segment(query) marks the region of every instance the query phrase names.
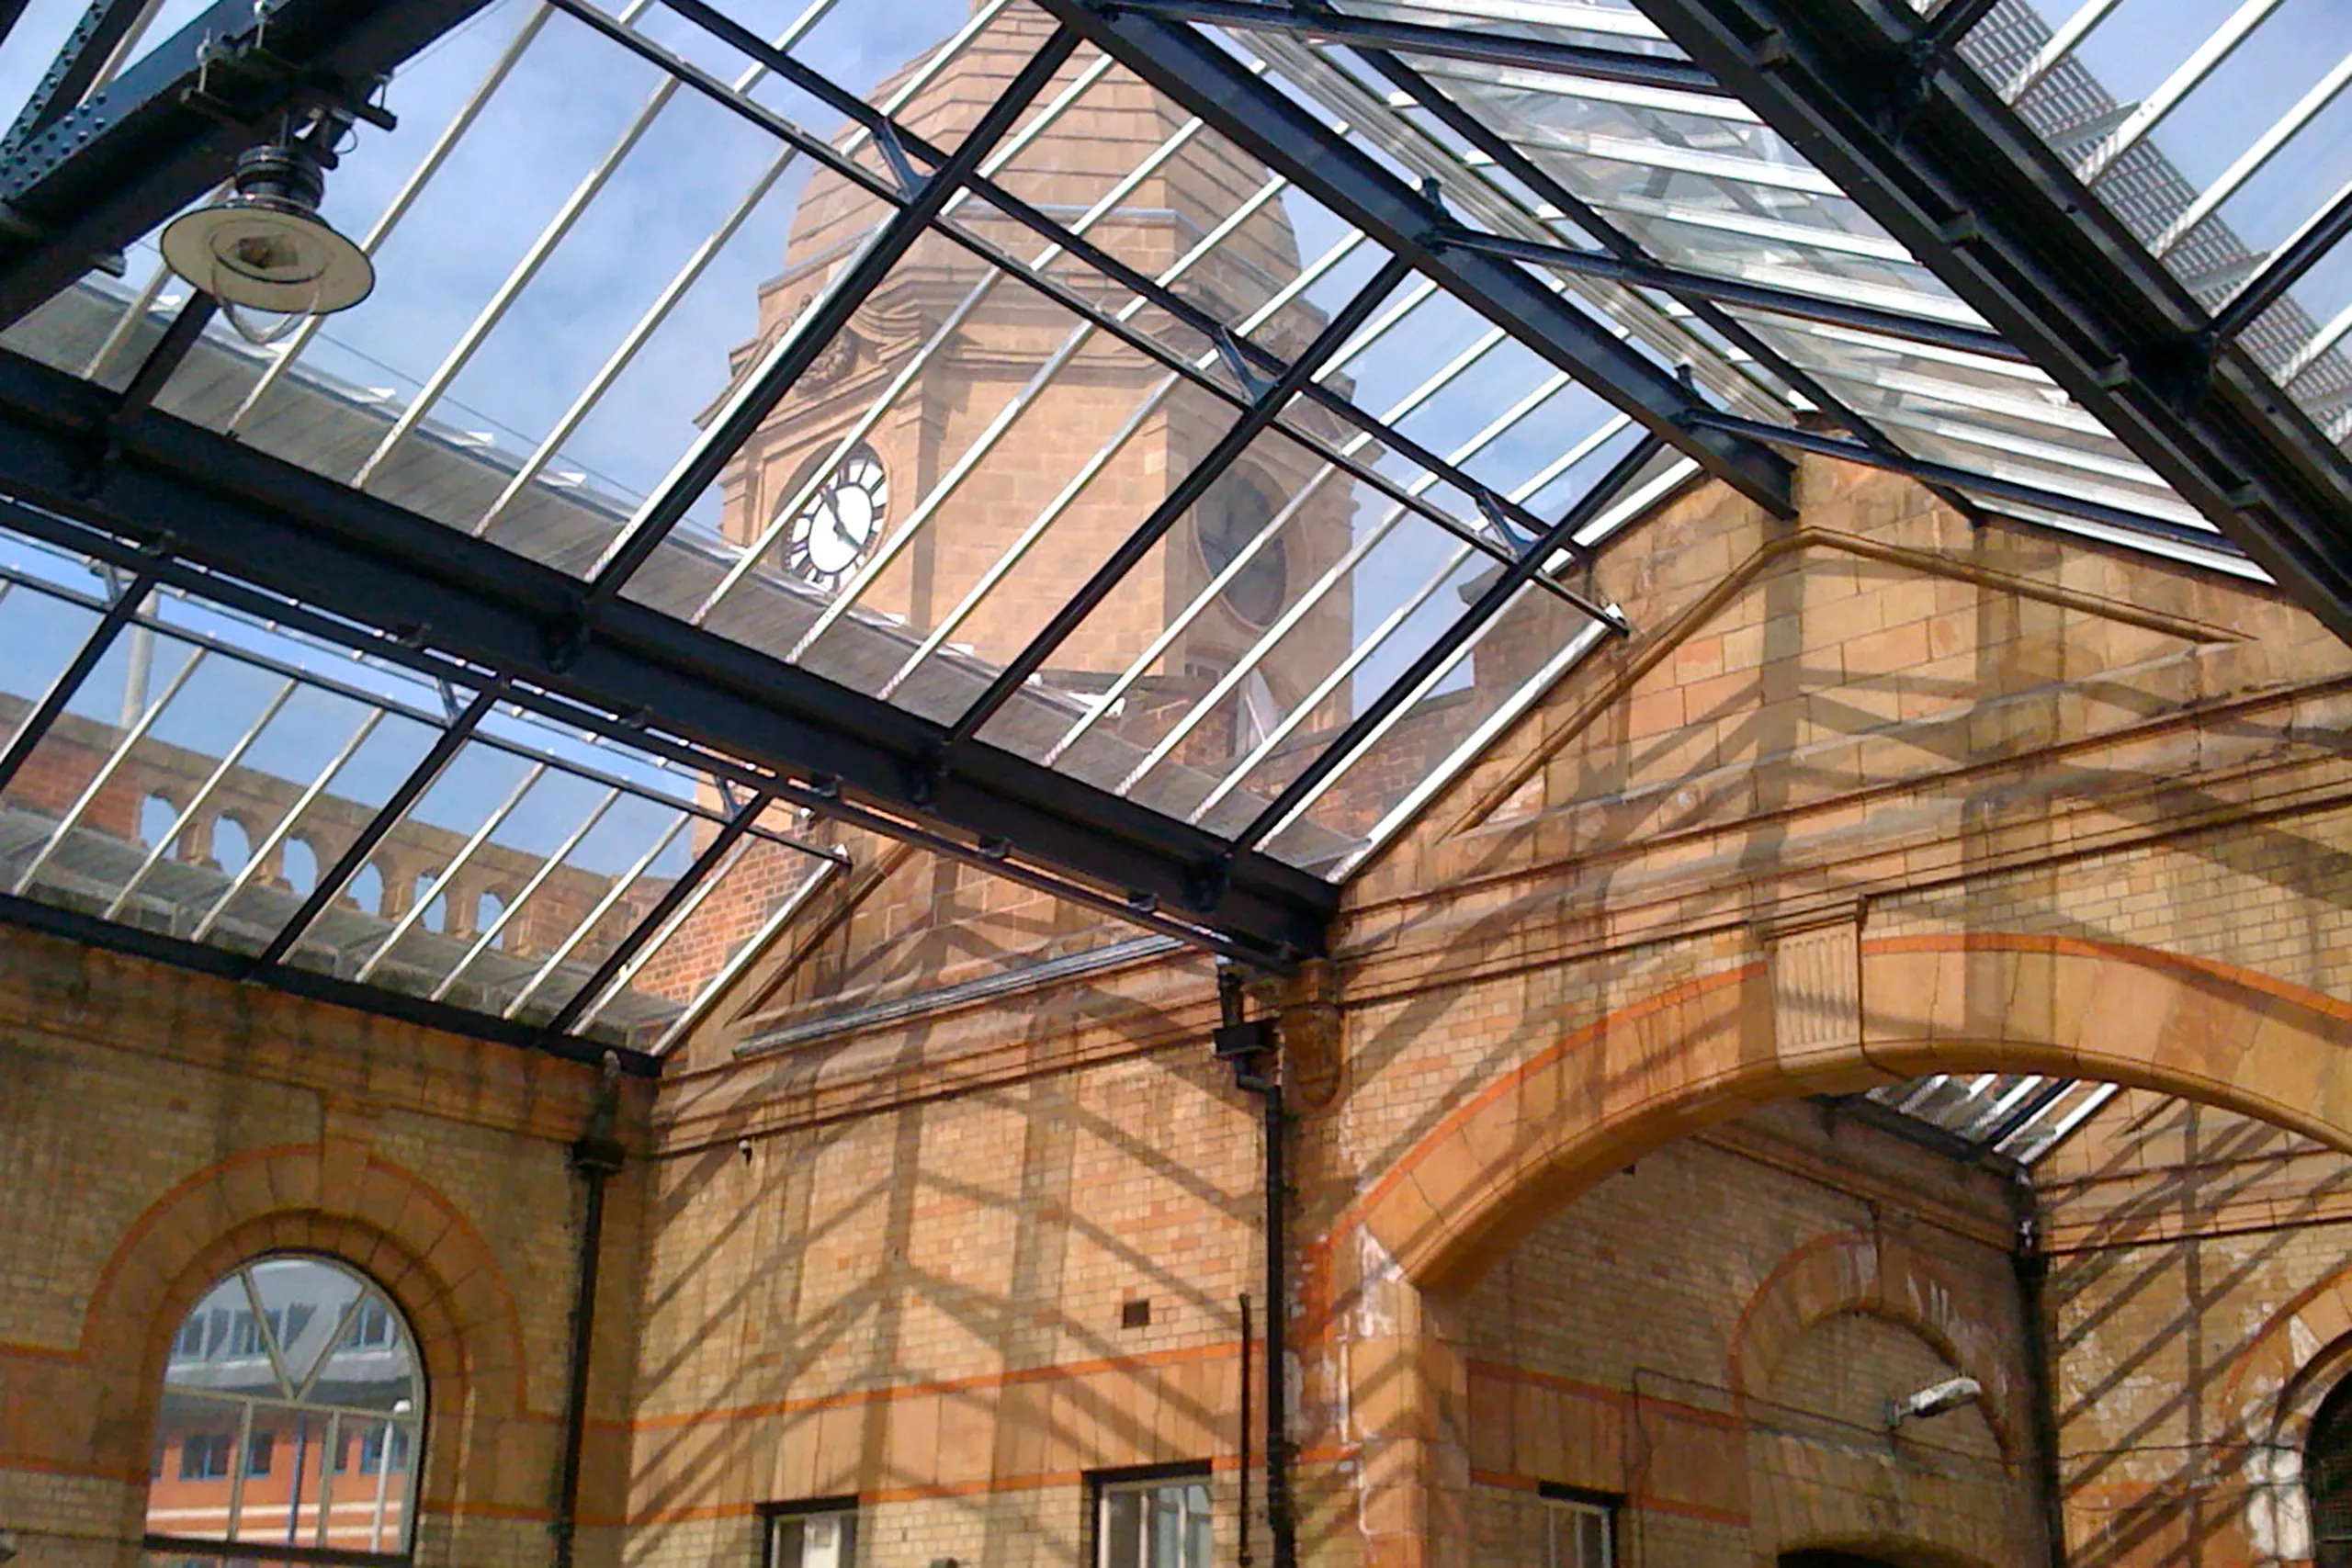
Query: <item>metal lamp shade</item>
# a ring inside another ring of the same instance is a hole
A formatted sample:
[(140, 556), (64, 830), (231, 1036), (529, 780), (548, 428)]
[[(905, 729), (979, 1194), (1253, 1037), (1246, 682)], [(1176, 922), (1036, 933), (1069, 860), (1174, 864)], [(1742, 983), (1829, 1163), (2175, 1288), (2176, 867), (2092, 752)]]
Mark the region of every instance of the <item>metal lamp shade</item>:
[(227, 304), (280, 314), (329, 314), (357, 305), (373, 290), (373, 266), (360, 248), (314, 214), (286, 202), (240, 195), (175, 220), (160, 237), (163, 255), (176, 275)]

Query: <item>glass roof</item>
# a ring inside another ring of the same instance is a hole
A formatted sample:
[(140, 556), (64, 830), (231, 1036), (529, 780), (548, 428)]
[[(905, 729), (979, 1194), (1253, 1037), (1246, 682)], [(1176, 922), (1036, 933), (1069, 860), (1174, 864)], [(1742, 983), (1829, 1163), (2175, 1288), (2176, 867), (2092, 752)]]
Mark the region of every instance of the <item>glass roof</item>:
[[(1770, 442), (1906, 468), (1957, 503), (2251, 576), (2258, 569), (1804, 158), (1622, 0), (1350, 0), (1318, 16), (1247, 0), (1148, 0), (1124, 7), (1207, 46), (1227, 87), (1312, 118), (1320, 147), (1253, 148), (1064, 27), (1072, 1), (492, 0), (400, 66), (378, 96), (399, 128), (359, 124), (329, 177), (323, 214), (374, 258), (377, 291), (332, 318), (208, 320), (191, 345), (166, 333), (192, 303), (148, 235), (0, 333), (6, 350), (117, 391), (162, 366), (154, 409), (576, 581), (584, 603), (625, 602), (922, 722), (944, 754), (1000, 756), (1317, 879), (1342, 880), (1584, 654), (1623, 627), (1594, 547), (1708, 470), (1709, 442)], [(821, 758), (790, 774), (673, 736), (632, 753), (616, 713), (586, 740), (509, 669), (420, 673), (431, 627), (387, 657), (363, 604), (307, 634), (178, 587), (141, 588), (121, 543), (17, 512), (6, 549), (11, 608), (74, 628), (0, 659), (18, 716), (55, 721), (17, 748), (0, 863), (16, 896), (570, 1032), (658, 1043), (695, 1004), (657, 957), (684, 922), (718, 919), (745, 952), (839, 856), (796, 845), (784, 784), (823, 784)], [(2165, 0), (2000, 1), (1962, 36), (1960, 50), (2198, 297), (2221, 310), (2280, 253), (2317, 244), (2350, 164), (2346, 17), (2321, 0), (2250, 0), (2227, 13)], [(2352, 269), (2324, 254), (2263, 308), (2246, 341), (2334, 441), (2352, 436)], [(1535, 282), (1534, 304), (1690, 400), (1667, 428), (1461, 287), (1461, 256)], [(29, 94), (75, 21), (80, 0), (35, 0), (0, 49), (0, 99)], [(1350, 147), (1430, 220), (1383, 243), (1317, 165)], [(155, 772), (284, 804), (243, 816), (164, 792), (171, 819), (124, 817), (116, 783)], [(168, 50), (195, 0), (143, 6), (109, 72)], [(1052, 866), (1147, 915), (1154, 906), (1096, 867)], [(342, 865), (334, 845), (372, 809), (378, 850)], [(886, 825), (925, 829), (921, 791), (877, 805)], [(1017, 866), (1025, 848), (958, 832), (961, 847)], [(516, 906), (572, 911), (560, 936)]]
[(1872, 1089), (1864, 1098), (1902, 1116), (1931, 1126), (1969, 1146), (2030, 1168), (2057, 1147), (2120, 1091), (2117, 1085), (2069, 1078), (2022, 1075), (1934, 1075)]
[(682, 1033), (733, 964), (843, 863), (841, 852), (806, 840), (796, 814), (680, 757), (652, 755), (502, 700), (498, 682), (436, 679), (184, 592), (150, 586), (102, 562), (11, 534), (0, 537), (0, 606), (13, 632), (0, 667), (0, 734), (8, 735), (8, 781), (0, 787), (0, 894), (249, 956), (515, 1025), (656, 1053)]

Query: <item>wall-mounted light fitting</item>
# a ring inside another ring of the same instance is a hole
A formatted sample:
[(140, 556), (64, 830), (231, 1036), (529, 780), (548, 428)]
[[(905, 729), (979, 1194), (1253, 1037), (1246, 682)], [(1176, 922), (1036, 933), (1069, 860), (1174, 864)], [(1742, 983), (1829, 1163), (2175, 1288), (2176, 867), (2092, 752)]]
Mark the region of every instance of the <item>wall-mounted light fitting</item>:
[(1888, 1400), (1886, 1409), (1886, 1427), (1893, 1432), (1906, 1418), (1933, 1416), (1944, 1414), (1978, 1400), (1982, 1394), (1982, 1385), (1975, 1378), (1958, 1376), (1920, 1389), (1903, 1398)]

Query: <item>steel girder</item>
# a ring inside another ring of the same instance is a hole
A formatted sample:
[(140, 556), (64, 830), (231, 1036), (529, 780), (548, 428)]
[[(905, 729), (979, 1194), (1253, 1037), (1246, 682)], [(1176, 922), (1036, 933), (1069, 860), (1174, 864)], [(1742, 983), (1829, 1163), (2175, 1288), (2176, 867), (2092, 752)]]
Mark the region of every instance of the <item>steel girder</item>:
[(890, 831), (875, 810), (910, 822), (916, 841), (978, 840), (967, 853), (1023, 881), (1092, 884), (1100, 906), (1130, 909), (1147, 925), (1162, 907), (1235, 956), (1272, 965), (1320, 952), (1338, 891), (1320, 878), (980, 741), (956, 747), (945, 767), (947, 728), (625, 599), (591, 604), (589, 583), (153, 410), (129, 424), (108, 422), (114, 398), (103, 389), (12, 355), (0, 354), (0, 491), (370, 628), (414, 640), (530, 687), (735, 758), (775, 776), (746, 782), (820, 806), (838, 793), (853, 819)]
[(380, 77), (479, 10), (486, 0), (280, 0), (265, 11), (247, 0), (220, 0), (85, 100), (56, 111), (21, 144), (0, 155), (0, 327), (5, 327), (227, 178), (240, 153), (274, 137), (281, 115), (307, 102), (361, 107)]
[(1951, 52), (1951, 37), (1896, 0), (1640, 0), (1636, 3), (1691, 58), (1756, 112), (2338, 636), (2352, 637), (2352, 463), (2149, 251), (1970, 66)]
[(1708, 406), (1675, 376), (1513, 263), (1442, 243), (1455, 222), (1436, 200), (1411, 186), (1192, 26), (1094, 0), (1040, 0), (1045, 9), (1217, 131), (1563, 371), (1776, 515), (1792, 515), (1792, 468), (1787, 460), (1760, 443), (1697, 423)]
[(1389, 50), (1494, 65), (1536, 69), (1646, 87), (1703, 93), (1720, 90), (1711, 76), (1701, 68), (1680, 60), (1461, 27), (1413, 23), (1392, 17), (1372, 17), (1339, 12), (1321, 5), (1270, 4), (1263, 0), (1118, 0), (1121, 11), (1238, 29), (1279, 32), (1363, 49)]

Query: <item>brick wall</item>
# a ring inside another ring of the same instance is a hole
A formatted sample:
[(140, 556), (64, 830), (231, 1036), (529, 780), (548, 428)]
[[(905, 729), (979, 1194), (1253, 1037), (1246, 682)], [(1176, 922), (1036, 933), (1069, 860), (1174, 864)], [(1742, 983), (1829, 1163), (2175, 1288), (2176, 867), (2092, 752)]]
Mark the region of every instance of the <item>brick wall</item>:
[[(591, 1070), (105, 954), (21, 931), (0, 931), (0, 1056), (9, 1085), (0, 1107), (0, 1518), (35, 1568), (135, 1562), (165, 1352), (183, 1314), (233, 1264), (272, 1250), (327, 1252), (368, 1273), (401, 1304), (415, 1331), (429, 1382), (419, 1535), (421, 1562), (496, 1565), (546, 1562), (581, 1203), (565, 1150), (585, 1122), (595, 1083)], [(637, 1199), (627, 1179), (607, 1209), (608, 1266), (594, 1404), (607, 1418), (624, 1411), (637, 1255)], [(616, 1511), (608, 1502), (590, 1512), (582, 1562), (616, 1561)], [(591, 1497), (611, 1497), (620, 1455), (609, 1428), (590, 1445)]]
[[(1811, 464), (1795, 527), (1702, 490), (1611, 545), (1595, 570), (1638, 627), (1554, 694), (1350, 889), (1332, 964), (1272, 989), (1299, 1108), (1292, 1293), (1303, 1539), (1316, 1565), (1452, 1563), (1523, 1540), (1528, 1482), (1598, 1485), (1635, 1497), (1630, 1562), (1702, 1562), (1820, 1541), (1928, 1543), (1983, 1562), (2031, 1562), (2031, 1540), (1963, 1529), (2022, 1528), (2018, 1468), (2030, 1453), (2000, 1214), (1979, 1186), (1762, 1105), (1932, 1070), (2102, 1074), (2193, 1094), (2352, 1145), (2352, 977), (2343, 971), (2346, 652), (2267, 591), (1997, 525), (1973, 530), (1901, 482)], [(1145, 956), (1009, 996), (940, 988), (1125, 934), (915, 854), (867, 853), (713, 1014), (650, 1107), (605, 1333), (596, 1519), (626, 1526), (632, 1562), (750, 1562), (763, 1503), (858, 1494), (880, 1562), (1069, 1562), (1085, 1549), (1089, 1474), (1163, 1461), (1214, 1463), (1225, 1552), (1237, 1543), (1242, 1292), (1261, 1300), (1256, 1108), (1206, 1055), (1215, 989), (1203, 962)], [(561, 1148), (584, 1113), (586, 1085), (570, 1070), (14, 937), (6, 987), (32, 1090), (6, 1108), (14, 1229), (41, 1238), (10, 1265), (7, 1507), (47, 1533), (132, 1517), (146, 1425), (128, 1368), (229, 1247), (289, 1236), (370, 1249), (409, 1213), (462, 1216), (414, 1243), (429, 1342), (463, 1347), (459, 1435), (429, 1443), (431, 1550), (448, 1560), (528, 1561), (539, 1550), (571, 1241)], [(2137, 1543), (2229, 1540), (2194, 1485), (2096, 1423), (2193, 1435), (2240, 1395), (2167, 1399), (2166, 1378), (2223, 1365), (2211, 1335), (2148, 1338), (2125, 1304), (2225, 1302), (2236, 1378), (2297, 1387), (2296, 1318), (2324, 1349), (2352, 1326), (2315, 1269), (2335, 1233), (2290, 1253), (2248, 1227), (2182, 1252), (2145, 1231), (2052, 1283), (2080, 1413), (2064, 1432), (2075, 1529), (2098, 1506)], [(1890, 1443), (1854, 1436), (1887, 1387), (1948, 1364), (1985, 1381), (1984, 1412)], [(1613, 1302), (1605, 1324), (1538, 1329), (1529, 1301)], [(808, 1026), (795, 1047), (737, 1057), (731, 1048), (776, 1019)], [(173, 1266), (120, 1263), (164, 1231), (187, 1236)], [(2180, 1186), (2154, 1176), (2143, 1200), (2160, 1219)], [(473, 1235), (481, 1262), (435, 1253)], [(2261, 1277), (2243, 1302), (2214, 1281)]]
[[(1482, 1280), (1468, 1296), (1468, 1431), (1476, 1562), (1544, 1568), (1542, 1484), (1617, 1500), (1619, 1561), (1632, 1564), (1745, 1564), (1789, 1550), (1828, 1544), (1913, 1554), (1932, 1548), (1985, 1563), (2038, 1562), (2030, 1442), (2014, 1389), (2003, 1398), (2003, 1379), (2019, 1376), (2021, 1322), (2006, 1253), (2007, 1199), (1997, 1179), (1810, 1107), (1775, 1107), (1640, 1160), (1552, 1215)], [(1887, 1432), (1885, 1401), (1964, 1372), (1987, 1382), (2003, 1430), (1977, 1406)], [(1917, 1316), (1908, 1286), (1932, 1280), (1978, 1334), (1965, 1351), (1951, 1346), (1949, 1323)]]
[(2142, 1092), (2120, 1095), (2051, 1161), (2042, 1181), (2053, 1337), (2060, 1352), (2057, 1399), (2068, 1529), (2074, 1561), (2089, 1568), (2163, 1563), (2222, 1568), (2309, 1558), (2312, 1541), (2300, 1486), (2303, 1442), (2312, 1414), (2346, 1371), (2352, 1327), (2342, 1296), (2346, 1246), (2352, 1243), (2352, 1166), (2343, 1155), (2260, 1122)]

